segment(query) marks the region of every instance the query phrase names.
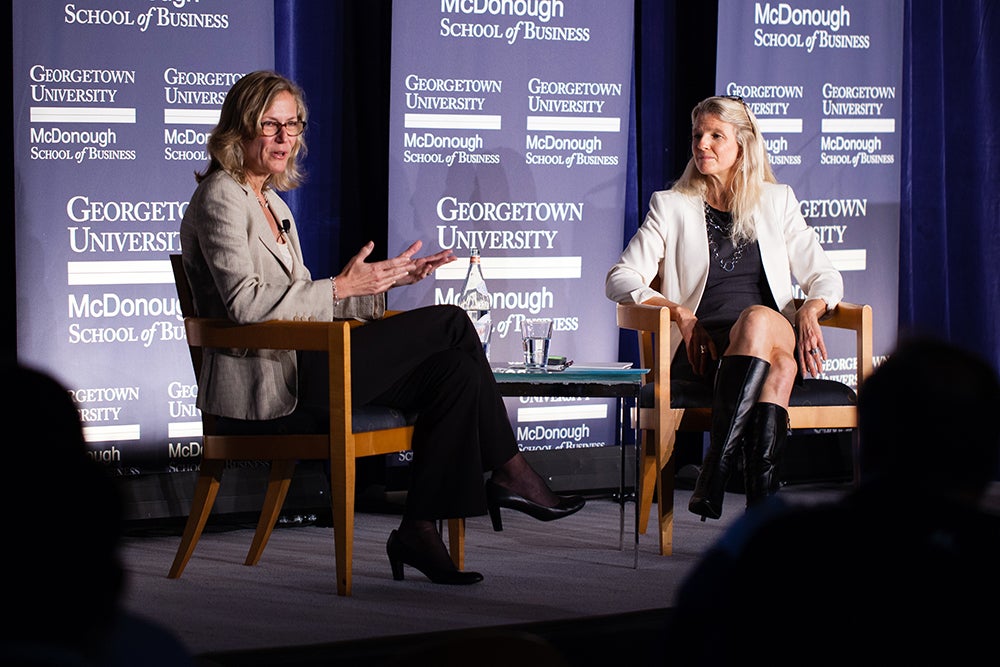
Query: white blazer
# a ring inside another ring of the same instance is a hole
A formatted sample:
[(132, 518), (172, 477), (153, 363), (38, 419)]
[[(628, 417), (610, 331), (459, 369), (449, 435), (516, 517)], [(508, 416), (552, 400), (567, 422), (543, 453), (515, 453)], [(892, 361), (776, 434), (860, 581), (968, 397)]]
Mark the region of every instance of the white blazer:
[[(617, 303), (641, 303), (653, 297), (660, 296), (696, 312), (708, 280), (710, 258), (705, 226), (703, 200), (699, 197), (664, 189), (653, 193), (646, 218), (606, 277), (606, 296)], [(808, 298), (822, 298), (831, 310), (842, 300), (844, 291), (842, 278), (824, 251), (815, 233), (805, 221), (794, 193), (788, 185), (765, 183), (754, 217), (765, 276), (779, 310), (790, 322), (794, 322), (793, 276)], [(659, 293), (649, 285), (657, 275), (661, 281)], [(680, 340), (680, 335), (673, 335), (674, 349)]]

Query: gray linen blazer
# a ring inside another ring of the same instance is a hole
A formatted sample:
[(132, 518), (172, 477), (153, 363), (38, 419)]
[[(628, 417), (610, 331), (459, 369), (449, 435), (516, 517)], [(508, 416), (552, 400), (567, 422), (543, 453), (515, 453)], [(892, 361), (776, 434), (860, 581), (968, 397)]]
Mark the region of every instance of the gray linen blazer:
[[(329, 277), (314, 281), (304, 263), (292, 212), (276, 192), (268, 188), (264, 193), (276, 218), (290, 224), (286, 239), (287, 257), (281, 250), (250, 186), (238, 183), (228, 172), (216, 171), (198, 185), (184, 213), (180, 229), (183, 263), (193, 294), (196, 313), (201, 317), (226, 318), (241, 324), (272, 320), (329, 321), (336, 319), (379, 319), (384, 315), (385, 294), (347, 298), (334, 305)], [(246, 420), (272, 419), (290, 414), (297, 405), (298, 372), (295, 350), (205, 349), (198, 385), (197, 407), (210, 414)]]

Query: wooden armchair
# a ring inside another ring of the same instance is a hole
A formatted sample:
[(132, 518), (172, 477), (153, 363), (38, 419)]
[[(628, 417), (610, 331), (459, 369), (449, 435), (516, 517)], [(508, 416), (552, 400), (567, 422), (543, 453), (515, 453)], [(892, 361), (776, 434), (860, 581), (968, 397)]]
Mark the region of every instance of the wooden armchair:
[[(260, 559), (283, 505), (298, 460), (328, 460), (330, 469), (330, 496), (333, 513), (337, 591), (342, 597), (351, 595), (356, 458), (410, 450), (413, 426), (404, 414), (388, 408), (372, 407), (356, 408), (351, 402), (350, 331), (362, 323), (351, 321), (321, 322), (275, 321), (239, 326), (230, 321), (195, 317), (192, 296), (179, 254), (170, 256), (196, 380), (199, 376), (203, 347), (314, 350), (328, 353), (329, 363), (330, 410), (328, 433), (234, 435), (220, 432), (212, 415), (202, 413), (203, 454), (190, 512), (168, 578), (179, 578), (192, 555), (209, 517), (228, 460), (265, 460), (270, 462), (269, 480), (257, 528), (244, 564), (255, 565)], [(448, 520), (449, 547), (453, 561), (461, 570), (464, 559), (464, 518)]]
[[(711, 392), (682, 382), (670, 382), (671, 336), (680, 334), (671, 330), (670, 310), (664, 307), (636, 304), (618, 304), (617, 323), (620, 328), (638, 331), (640, 366), (651, 369), (644, 379), (638, 418), (642, 432), (643, 462), (640, 482), (640, 532), (646, 533), (655, 488), (657, 492), (660, 554), (671, 555), (673, 532), (674, 449), (677, 431), (709, 431), (711, 424)], [(791, 396), (789, 412), (790, 429), (855, 429), (857, 425), (856, 392), (846, 384), (831, 380), (807, 378), (802, 387), (796, 387)], [(872, 310), (870, 306), (843, 302), (820, 324), (824, 326), (855, 331), (857, 387), (872, 372)]]

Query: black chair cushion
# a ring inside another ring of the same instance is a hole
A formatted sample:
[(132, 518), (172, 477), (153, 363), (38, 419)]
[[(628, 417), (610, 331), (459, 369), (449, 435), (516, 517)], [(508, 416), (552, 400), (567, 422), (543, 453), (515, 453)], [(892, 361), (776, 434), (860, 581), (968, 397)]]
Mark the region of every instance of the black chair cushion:
[[(216, 416), (216, 434), (221, 435), (245, 435), (298, 434), (312, 434), (327, 433), (329, 422), (326, 411), (301, 406), (290, 415), (272, 420), (243, 420)], [(408, 414), (391, 407), (367, 405), (352, 409), (352, 432), (359, 433), (412, 425), (416, 419), (416, 413)]]
[[(790, 406), (836, 406), (857, 404), (857, 393), (846, 384), (831, 380), (809, 378), (794, 386), (790, 399)], [(671, 408), (698, 408), (711, 407), (712, 393), (711, 388), (702, 383), (681, 380), (671, 381)], [(650, 382), (643, 386), (640, 396), (640, 406), (644, 408), (654, 408), (654, 384)]]
[(383, 406), (370, 406), (355, 407), (352, 412), (352, 432), (357, 433), (373, 431), (415, 424), (417, 413), (408, 414), (394, 408)]

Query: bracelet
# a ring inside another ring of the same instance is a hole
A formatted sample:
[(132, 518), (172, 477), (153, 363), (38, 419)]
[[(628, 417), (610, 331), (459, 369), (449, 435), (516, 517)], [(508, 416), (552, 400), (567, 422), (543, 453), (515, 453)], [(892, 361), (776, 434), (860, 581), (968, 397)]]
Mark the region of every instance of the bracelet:
[(336, 278), (331, 276), (330, 279), (332, 290), (333, 302), (334, 306), (338, 304), (340, 300), (338, 296), (336, 281)]

